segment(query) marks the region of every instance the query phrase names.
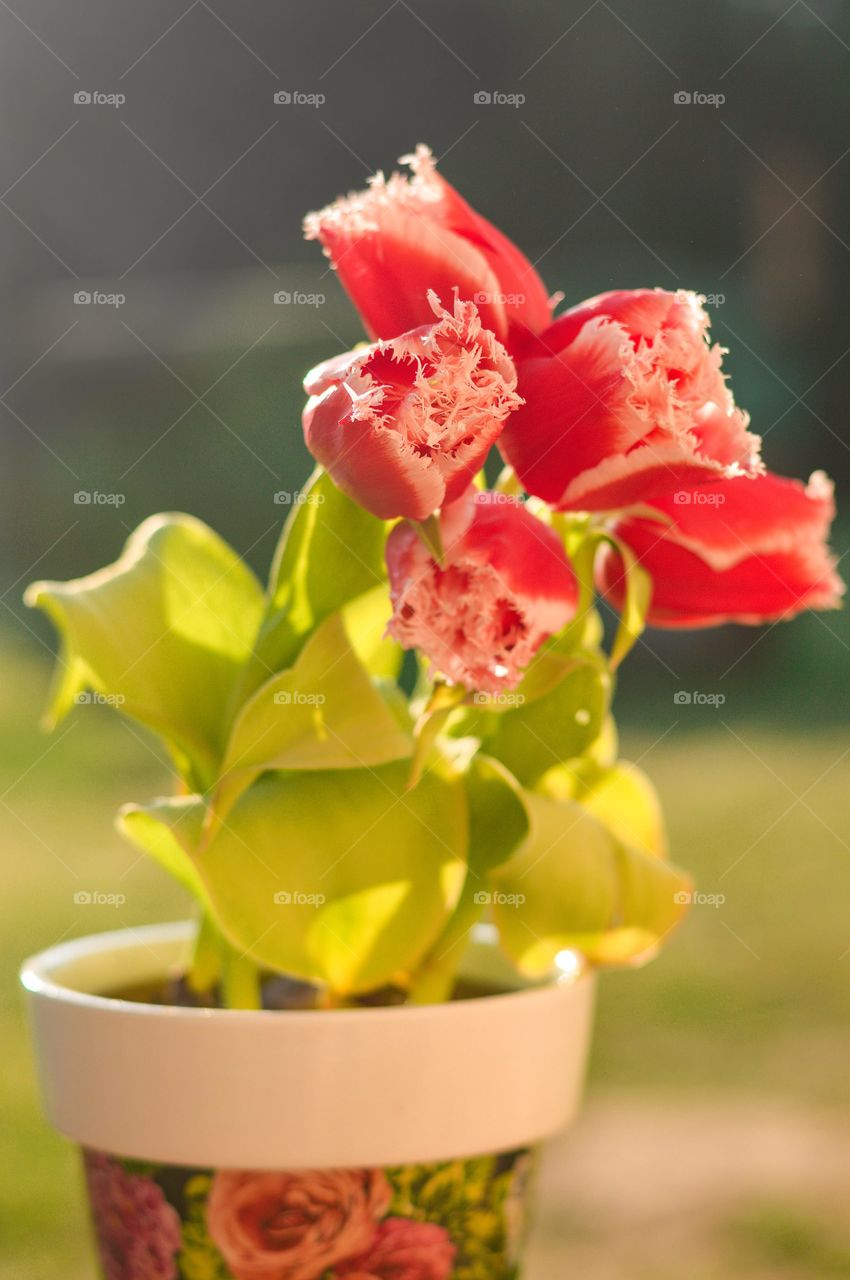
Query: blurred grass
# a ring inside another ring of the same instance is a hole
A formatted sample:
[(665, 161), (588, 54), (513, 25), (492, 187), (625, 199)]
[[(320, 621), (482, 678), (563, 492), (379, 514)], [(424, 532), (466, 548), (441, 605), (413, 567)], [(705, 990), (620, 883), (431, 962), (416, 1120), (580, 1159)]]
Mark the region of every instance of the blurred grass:
[[(693, 872), (702, 893), (726, 895), (721, 906), (696, 905), (685, 926), (653, 964), (635, 973), (613, 973), (603, 978), (591, 1074), (591, 1098), (626, 1097), (676, 1105), (689, 1100), (768, 1099), (850, 1117), (850, 1047), (846, 1018), (850, 955), (846, 732), (830, 726), (786, 733), (747, 721), (677, 706), (674, 730), (630, 728), (622, 753), (641, 762), (657, 783), (667, 809), (674, 859)], [(64, 938), (183, 915), (187, 906), (181, 892), (112, 832), (111, 815), (124, 800), (146, 798), (167, 786), (167, 767), (152, 741), (105, 708), (83, 707), (50, 738), (36, 725), (48, 685), (48, 660), (23, 633), (0, 635), (4, 678), (0, 692), (0, 824), (3, 865), (0, 1019), (6, 1081), (0, 1121), (8, 1146), (0, 1182), (0, 1230), (5, 1256), (0, 1274), (22, 1280), (80, 1280), (91, 1275), (74, 1152), (47, 1129), (38, 1108), (33, 1065), (14, 973), (24, 956)], [(768, 1204), (727, 1226), (726, 1276), (844, 1274), (845, 1245), (836, 1230)], [(80, 888), (127, 895), (121, 908), (75, 905), (74, 895)], [(821, 1263), (809, 1273), (795, 1256), (813, 1248)]]

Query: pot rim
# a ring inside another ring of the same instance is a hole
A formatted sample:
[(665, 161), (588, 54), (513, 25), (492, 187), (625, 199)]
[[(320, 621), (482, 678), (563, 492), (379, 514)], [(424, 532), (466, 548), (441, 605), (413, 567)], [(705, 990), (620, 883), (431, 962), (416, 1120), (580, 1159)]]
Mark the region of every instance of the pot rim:
[[(89, 992), (151, 979), (184, 953), (193, 925), (176, 923), (109, 932), (62, 943), (28, 960), (23, 967), (46, 1109), (55, 1127), (84, 1147), (189, 1168), (263, 1169), (381, 1167), (452, 1159), (526, 1147), (558, 1131), (577, 1111), (590, 1036), (595, 980), (591, 968), (574, 963), (573, 972), (497, 994), (435, 1004), (328, 1010), (227, 1010), (145, 1004)], [(495, 943), (493, 929), (476, 930), (460, 971), (500, 984), (510, 968)]]
[[(416, 1005), (411, 1004), (302, 1010), (252, 1010), (154, 1004), (80, 989), (62, 982), (61, 973), (77, 959), (132, 951), (154, 940), (168, 944), (191, 943), (197, 927), (194, 921), (177, 921), (89, 934), (54, 945), (29, 957), (20, 968), (20, 983), (30, 995), (106, 1012), (111, 1009), (131, 1016), (205, 1021), (221, 1016), (244, 1023), (284, 1017), (290, 1025), (308, 1021), (312, 1027), (318, 1019), (341, 1019), (369, 1021), (389, 1016), (423, 1018), (447, 1015), (447, 1010), (461, 1010), (483, 1002), (514, 1001), (591, 978), (591, 967), (578, 952), (564, 950), (556, 960), (556, 968), (550, 977), (537, 980), (527, 979), (515, 972), (510, 973), (508, 989), (436, 1003)], [(503, 959), (495, 926), (479, 922), (471, 930), (470, 939), (475, 946), (495, 952)]]

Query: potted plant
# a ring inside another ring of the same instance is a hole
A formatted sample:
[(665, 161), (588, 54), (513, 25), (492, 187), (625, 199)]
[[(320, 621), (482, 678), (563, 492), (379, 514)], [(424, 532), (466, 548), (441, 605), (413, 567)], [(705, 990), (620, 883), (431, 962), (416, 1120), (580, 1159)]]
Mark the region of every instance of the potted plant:
[[(51, 715), (56, 721), (89, 689), (162, 738), (174, 759), (175, 794), (122, 809), (119, 829), (181, 881), (198, 903), (198, 922), (74, 940), (25, 965), (47, 1109), (59, 1129), (82, 1144), (99, 1253), (106, 1280), (507, 1280), (518, 1275), (535, 1147), (573, 1115), (583, 1075), (596, 967), (639, 963), (654, 954), (688, 907), (690, 881), (667, 862), (659, 804), (645, 775), (618, 757), (611, 705), (616, 670), (647, 623), (668, 628), (772, 620), (838, 604), (842, 587), (825, 542), (833, 511), (830, 483), (819, 473), (806, 485), (765, 472), (758, 442), (728, 389), (699, 296), (656, 289), (608, 293), (553, 316), (556, 304), (523, 254), (439, 176), (427, 148), (416, 149), (410, 179), (394, 174), (306, 219), (307, 236), (320, 241), (362, 316), (371, 342), (321, 365), (306, 378), (305, 439), (320, 467), (292, 503), (266, 588), (210, 528), (188, 515), (156, 515), (138, 528), (115, 564), (74, 582), (33, 584), (26, 598), (52, 617), (63, 642)], [(483, 471), (495, 445), (506, 465), (492, 484)]]

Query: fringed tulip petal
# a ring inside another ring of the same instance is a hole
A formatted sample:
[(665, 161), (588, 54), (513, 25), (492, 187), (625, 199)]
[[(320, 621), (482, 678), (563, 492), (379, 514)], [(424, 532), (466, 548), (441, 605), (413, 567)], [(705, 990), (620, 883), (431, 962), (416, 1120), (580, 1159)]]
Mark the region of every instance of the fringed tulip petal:
[(758, 473), (760, 440), (748, 432), (748, 417), (735, 406), (721, 370), (722, 349), (707, 342), (708, 317), (695, 293), (636, 290), (603, 295), (567, 312), (527, 346), (518, 362), (519, 390), (525, 402), (501, 438), (499, 447), (528, 490), (561, 509), (607, 510), (654, 498), (683, 486), (733, 475)]
[(431, 320), (426, 292), (433, 289), (444, 303), (456, 288), (461, 299), (477, 302), (483, 323), (505, 342), (513, 333), (538, 332), (550, 322), (552, 307), (545, 287), (530, 262), (512, 242), (480, 215), (437, 173), (431, 150), (420, 145), (413, 155), (401, 158), (412, 169), (412, 176), (375, 174), (366, 191), (352, 193), (305, 219), (305, 236), (321, 243), (372, 337), (387, 339)]
[(422, 521), (437, 508), (459, 496), (482, 465), (509, 414), (519, 405), (513, 362), (491, 332), (482, 327), (475, 304), (456, 300), (452, 312), (443, 310), (433, 292), (428, 296), (435, 323), (327, 362), (309, 374), (305, 386), (314, 393), (305, 410), (303, 421), (306, 445), (342, 490), (379, 518), (405, 517)]
[[(767, 473), (752, 479), (741, 477), (681, 491), (667, 499), (653, 502), (661, 519), (627, 518), (617, 524), (616, 533), (631, 548), (654, 581), (648, 620), (659, 627), (699, 627), (731, 622), (755, 624), (793, 617), (806, 608), (827, 609), (838, 607), (845, 588), (827, 544), (834, 508), (831, 483), (823, 473), (815, 473), (807, 485)], [(613, 552), (602, 565), (602, 587), (617, 601), (623, 596), (622, 564)]]
[(574, 614), (577, 600), (577, 584), (558, 536), (516, 501), (500, 494), (471, 492), (443, 512), (441, 523), (444, 557), (439, 565), (410, 524), (400, 524), (391, 532), (387, 545), (387, 560), (394, 613), (388, 630), (406, 648), (418, 647), (430, 660), (434, 669), (454, 683), (493, 694), (514, 687), (544, 638), (560, 630)]

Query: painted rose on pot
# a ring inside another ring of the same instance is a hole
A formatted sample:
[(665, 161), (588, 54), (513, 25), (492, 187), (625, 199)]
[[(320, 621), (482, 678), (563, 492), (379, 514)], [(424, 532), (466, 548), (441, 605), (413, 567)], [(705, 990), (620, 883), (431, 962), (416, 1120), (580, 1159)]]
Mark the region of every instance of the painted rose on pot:
[(210, 1235), (237, 1280), (317, 1280), (338, 1263), (366, 1252), (375, 1238), (378, 1221), (389, 1209), (391, 1190), (383, 1173), (378, 1170), (310, 1170), (290, 1172), (221, 1171), (215, 1174), (207, 1208), (207, 1224)]
[(457, 1251), (444, 1228), (436, 1224), (401, 1218), (387, 1218), (379, 1227), (374, 1240), (367, 1254), (342, 1265), (334, 1273), (334, 1280), (450, 1280)]

